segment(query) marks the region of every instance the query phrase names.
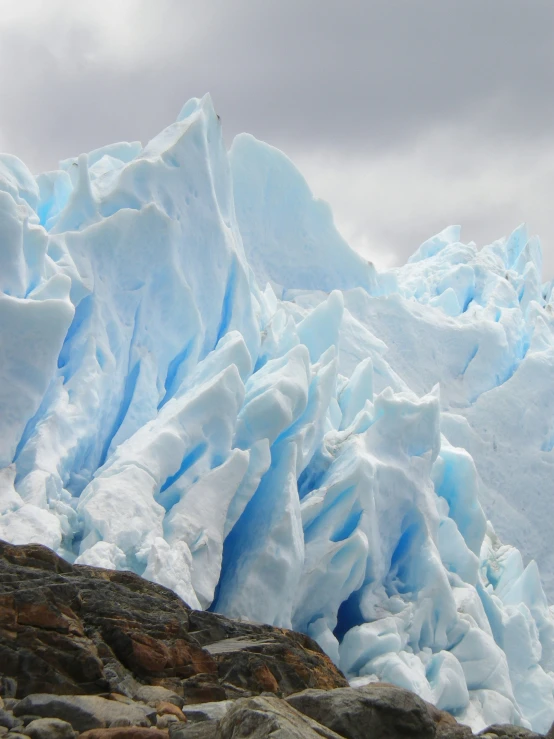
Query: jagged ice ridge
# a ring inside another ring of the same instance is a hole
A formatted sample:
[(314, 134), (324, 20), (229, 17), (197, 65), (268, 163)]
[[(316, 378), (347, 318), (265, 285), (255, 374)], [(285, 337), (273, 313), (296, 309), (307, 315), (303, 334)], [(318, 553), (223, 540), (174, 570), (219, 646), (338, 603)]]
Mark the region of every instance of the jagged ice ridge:
[[(452, 226), (423, 244), (404, 267), (382, 273), (349, 248), (335, 229), (328, 205), (314, 199), (302, 176), (282, 153), (248, 135), (238, 136), (227, 153), (210, 99), (188, 101), (176, 122), (148, 143), (118, 143), (60, 163), (59, 170), (34, 177), (15, 156), (0, 157), (0, 537), (14, 543), (41, 542), (73, 562), (134, 571), (176, 591), (192, 606), (301, 630), (315, 638), (355, 684), (380, 679), (408, 687), (478, 729), (491, 722), (514, 722), (545, 732), (554, 719), (554, 623), (534, 560), (523, 566), (530, 553), (540, 562), (546, 593), (554, 593), (554, 557), (550, 543), (550, 497), (554, 464), (554, 325), (551, 284), (541, 285), (541, 246), (520, 227), (510, 237), (483, 248), (461, 243), (459, 229)], [(501, 544), (487, 518), (504, 539), (520, 548)]]

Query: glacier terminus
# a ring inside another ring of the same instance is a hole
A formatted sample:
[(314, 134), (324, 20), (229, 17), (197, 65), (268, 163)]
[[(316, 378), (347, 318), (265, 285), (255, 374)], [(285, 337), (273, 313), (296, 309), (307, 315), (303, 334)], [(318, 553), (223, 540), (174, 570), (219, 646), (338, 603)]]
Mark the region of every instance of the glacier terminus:
[(508, 721), (545, 733), (554, 720), (554, 615), (547, 602), (554, 597), (554, 553), (551, 542), (554, 465), (554, 297), (551, 283), (541, 283), (541, 244), (521, 226), (508, 237), (482, 248), (461, 242), (460, 228), (451, 226), (421, 245), (405, 266), (381, 272), (349, 247), (335, 228), (329, 206), (315, 199), (301, 174), (283, 153), (242, 133), (227, 151), (210, 97), (188, 101), (175, 122), (148, 143), (117, 143), (60, 163), (58, 170), (34, 176), (14, 155), (0, 155), (0, 537), (15, 544), (41, 542), (72, 562), (133, 571), (177, 592), (190, 606), (302, 631), (315, 638), (355, 686), (381, 679), (410, 689), (475, 728)]

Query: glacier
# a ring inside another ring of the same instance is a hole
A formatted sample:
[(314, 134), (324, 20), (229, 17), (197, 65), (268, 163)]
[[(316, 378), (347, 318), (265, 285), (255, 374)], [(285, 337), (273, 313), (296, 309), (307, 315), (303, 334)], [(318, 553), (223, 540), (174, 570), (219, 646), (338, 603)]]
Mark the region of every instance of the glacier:
[(554, 720), (554, 617), (546, 598), (554, 596), (554, 558), (549, 537), (554, 454), (554, 283), (541, 284), (541, 244), (521, 226), (508, 237), (482, 248), (461, 242), (460, 228), (451, 226), (422, 244), (405, 266), (381, 272), (351, 249), (337, 231), (328, 205), (315, 199), (301, 174), (284, 154), (246, 134), (238, 135), (228, 152), (210, 97), (188, 101), (175, 122), (148, 143), (118, 143), (60, 162), (58, 170), (34, 176), (16, 156), (0, 155), (0, 537), (16, 544), (39, 541), (73, 562), (132, 571), (174, 590), (191, 606), (310, 633), (356, 685), (382, 679), (410, 689), (478, 730), (491, 723), (511, 722), (545, 733)]

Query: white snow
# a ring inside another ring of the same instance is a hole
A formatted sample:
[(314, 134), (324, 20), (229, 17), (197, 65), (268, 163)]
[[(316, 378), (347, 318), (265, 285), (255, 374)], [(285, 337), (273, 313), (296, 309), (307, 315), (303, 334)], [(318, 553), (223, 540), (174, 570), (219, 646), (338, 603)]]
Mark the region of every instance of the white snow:
[(16, 157), (0, 156), (0, 537), (15, 543), (42, 542), (71, 561), (134, 571), (175, 591), (192, 606), (299, 629), (313, 636), (356, 684), (381, 679), (407, 687), (479, 729), (492, 722), (515, 722), (545, 733), (554, 719), (554, 620), (545, 595), (554, 596), (554, 553), (550, 544), (554, 459), (554, 343), (553, 284), (541, 285), (541, 245), (521, 227), (508, 238), (482, 248), (460, 242), (460, 228), (451, 226), (422, 245), (404, 267), (381, 273), (351, 250), (335, 229), (328, 205), (315, 200), (302, 176), (282, 153), (248, 135), (239, 136), (227, 154), (212, 103), (208, 97), (186, 103), (177, 121), (146, 145), (118, 143), (60, 163), (60, 169), (34, 177)]

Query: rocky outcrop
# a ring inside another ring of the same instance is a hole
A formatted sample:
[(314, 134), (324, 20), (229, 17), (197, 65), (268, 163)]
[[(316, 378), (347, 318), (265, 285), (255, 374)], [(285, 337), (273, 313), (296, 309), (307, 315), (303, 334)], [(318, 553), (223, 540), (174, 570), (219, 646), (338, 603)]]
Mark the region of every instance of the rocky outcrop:
[(14, 546), (0, 541), (0, 661), (2, 677), (0, 695), (21, 698), (32, 693), (95, 694), (114, 692), (133, 697), (146, 685), (165, 687), (189, 702), (204, 702), (251, 695), (266, 691), (282, 696), (310, 687), (325, 689), (346, 686), (346, 680), (314, 641), (306, 636), (283, 629), (233, 621), (216, 614), (193, 611), (173, 592), (130, 573), (71, 565), (46, 548), (38, 545)]
[[(192, 610), (170, 591), (130, 573), (70, 565), (48, 549), (35, 545), (15, 547), (0, 541), (0, 739), (247, 739), (475, 739), (471, 729), (408, 691), (389, 684), (375, 683), (356, 688), (349, 687), (345, 678), (309, 637), (283, 629), (231, 620), (217, 614)], [(515, 726), (493, 725), (480, 734), (488, 739), (542, 739), (539, 735)], [(552, 728), (547, 739), (554, 739)]]

